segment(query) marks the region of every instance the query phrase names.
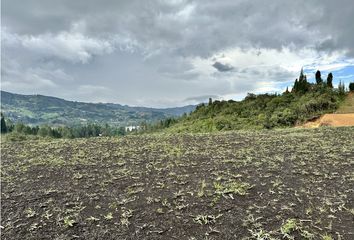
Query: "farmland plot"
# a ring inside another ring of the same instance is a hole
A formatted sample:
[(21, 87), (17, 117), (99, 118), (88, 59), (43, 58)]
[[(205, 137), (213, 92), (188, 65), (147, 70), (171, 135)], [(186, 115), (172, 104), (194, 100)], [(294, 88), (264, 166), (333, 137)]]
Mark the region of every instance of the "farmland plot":
[(8, 239), (294, 239), (354, 239), (354, 128), (321, 128), (317, 129), (295, 129), (251, 132), (246, 131), (210, 134), (154, 135), (129, 136), (121, 138), (100, 138), (65, 140), (46, 140), (2, 143), (1, 158), (2, 162), (1, 179), (2, 183), (1, 202), (1, 239)]

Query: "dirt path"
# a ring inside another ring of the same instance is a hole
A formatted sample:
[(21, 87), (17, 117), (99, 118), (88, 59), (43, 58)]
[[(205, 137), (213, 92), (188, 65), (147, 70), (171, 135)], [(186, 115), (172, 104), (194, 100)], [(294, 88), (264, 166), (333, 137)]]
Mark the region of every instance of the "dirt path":
[(354, 94), (353, 92), (349, 93), (345, 100), (334, 114), (326, 114), (317, 119), (310, 121), (306, 123), (299, 127), (310, 128), (316, 128), (322, 126), (331, 126), (335, 127), (346, 126), (354, 126)]
[(326, 114), (314, 121), (308, 122), (303, 125), (303, 127), (308, 128), (313, 128), (323, 126), (332, 126), (336, 127), (343, 126), (354, 126), (354, 113), (349, 113), (351, 114)]

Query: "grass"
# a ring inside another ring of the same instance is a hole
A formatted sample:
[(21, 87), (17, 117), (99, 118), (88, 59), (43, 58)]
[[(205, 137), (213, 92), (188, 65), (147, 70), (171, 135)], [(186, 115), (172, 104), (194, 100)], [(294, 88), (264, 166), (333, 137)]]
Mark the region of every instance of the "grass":
[(300, 228), (299, 225), (299, 224), (296, 219), (288, 219), (281, 227), (281, 233), (282, 233), (284, 238), (289, 238), (291, 234), (292, 233)]
[(354, 92), (350, 92), (343, 103), (341, 103), (336, 113), (354, 113)]
[(237, 194), (242, 196), (246, 195), (248, 190), (252, 188), (248, 183), (244, 183), (235, 181), (228, 181), (230, 182), (222, 183), (218, 182), (214, 182), (215, 193), (220, 195), (231, 194)]
[(317, 129), (289, 129), (266, 131), (244, 131), (203, 134), (160, 134), (128, 136), (121, 138), (59, 139), (35, 139), (18, 142), (2, 141), (1, 158), (2, 162), (1, 175), (2, 184), (1, 201), (1, 238), (6, 239), (175, 239), (327, 239), (353, 239), (354, 193), (354, 146), (353, 142), (354, 128), (321, 128)]

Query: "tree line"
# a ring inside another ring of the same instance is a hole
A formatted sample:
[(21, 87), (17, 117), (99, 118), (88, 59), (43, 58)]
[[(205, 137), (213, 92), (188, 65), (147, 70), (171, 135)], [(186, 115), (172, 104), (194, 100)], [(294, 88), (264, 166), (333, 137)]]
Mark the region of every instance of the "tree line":
[(104, 125), (92, 124), (73, 126), (61, 126), (53, 127), (48, 125), (36, 126), (32, 126), (21, 123), (12, 123), (9, 119), (5, 119), (5, 116), (1, 113), (1, 134), (12, 133), (12, 138), (21, 137), (18, 135), (28, 135), (44, 137), (57, 138), (82, 138), (102, 136), (121, 136), (126, 134), (125, 127), (114, 127), (107, 124)]
[[(311, 90), (316, 90), (319, 88), (328, 88), (333, 89), (333, 75), (330, 71), (327, 76), (326, 80), (322, 80), (321, 72), (318, 70), (316, 71), (315, 76), (316, 84), (312, 84), (307, 81), (307, 77), (304, 73), (303, 69), (301, 69), (300, 75), (298, 79), (295, 80), (292, 90), (292, 92), (297, 93), (305, 93)], [(338, 91), (342, 94), (346, 93), (345, 92), (345, 84), (340, 81), (338, 87)], [(352, 91), (354, 90), (354, 83), (350, 83), (349, 86), (349, 90)], [(285, 91), (288, 92), (288, 90)]]

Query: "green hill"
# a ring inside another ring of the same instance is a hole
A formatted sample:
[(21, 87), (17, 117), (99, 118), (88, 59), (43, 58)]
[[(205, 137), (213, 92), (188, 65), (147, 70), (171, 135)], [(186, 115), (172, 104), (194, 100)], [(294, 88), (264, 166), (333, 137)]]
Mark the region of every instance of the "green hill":
[(90, 103), (67, 101), (63, 99), (40, 95), (22, 95), (1, 91), (1, 110), (7, 118), (15, 122), (21, 122), (26, 124), (37, 125), (45, 124), (54, 125), (71, 125), (91, 123), (106, 123), (117, 126), (137, 125), (143, 122), (153, 122), (167, 118), (180, 116), (184, 113), (188, 113), (194, 110), (196, 107), (191, 105), (183, 107), (160, 109), (140, 107), (132, 107), (108, 103)]
[(309, 120), (314, 119), (326, 113), (333, 113), (341, 106), (347, 94), (344, 85), (340, 84), (339, 88), (333, 88), (332, 83), (325, 82), (321, 79), (316, 83), (311, 83), (307, 82), (306, 77), (302, 72), (299, 79), (295, 81), (294, 85), (291, 92), (287, 91), (282, 94), (259, 94), (261, 95), (249, 94), (243, 101), (213, 101), (210, 99), (209, 104), (203, 104), (198, 106), (195, 111), (188, 115), (174, 121), (164, 122), (161, 126), (168, 132), (206, 132), (232, 130), (247, 129), (264, 129), (295, 126)]

